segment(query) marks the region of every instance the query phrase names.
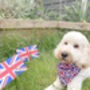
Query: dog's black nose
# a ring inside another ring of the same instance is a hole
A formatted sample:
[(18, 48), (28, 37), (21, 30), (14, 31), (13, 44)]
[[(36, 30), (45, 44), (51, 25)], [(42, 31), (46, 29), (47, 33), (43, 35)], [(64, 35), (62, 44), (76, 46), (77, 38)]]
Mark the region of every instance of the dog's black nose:
[(69, 55), (68, 54), (64, 52), (64, 53), (61, 54), (62, 57), (65, 58)]

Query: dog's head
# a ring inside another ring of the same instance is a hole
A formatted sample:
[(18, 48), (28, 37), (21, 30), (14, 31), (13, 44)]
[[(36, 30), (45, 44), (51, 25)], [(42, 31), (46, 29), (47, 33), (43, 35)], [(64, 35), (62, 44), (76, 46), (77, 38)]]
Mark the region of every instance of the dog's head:
[(59, 44), (56, 48), (54, 52), (55, 57), (58, 59), (64, 61), (62, 62), (73, 63), (75, 64), (81, 68), (85, 68), (90, 65), (90, 55), (89, 57), (90, 53), (89, 43), (87, 39), (84, 35), (79, 32), (71, 31), (73, 32), (70, 32), (65, 35), (64, 36), (60, 43)]

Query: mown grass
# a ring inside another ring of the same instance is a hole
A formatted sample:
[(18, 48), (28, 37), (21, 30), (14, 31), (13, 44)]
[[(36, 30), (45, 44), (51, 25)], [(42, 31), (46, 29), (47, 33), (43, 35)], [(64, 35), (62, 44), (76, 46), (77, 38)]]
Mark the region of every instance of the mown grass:
[[(1, 62), (7, 59), (13, 55), (15, 54), (15, 50), (22, 47), (28, 46), (33, 44), (37, 44), (39, 49), (40, 55), (40, 57), (38, 58), (25, 63), (27, 65), (28, 69), (28, 70), (23, 73), (23, 74), (18, 77), (12, 82), (3, 89), (6, 90), (43, 90), (55, 80), (57, 75), (57, 71), (56, 66), (59, 61), (54, 58), (53, 51), (58, 43), (59, 43), (63, 35), (69, 31), (61, 30), (62, 31), (57, 30), (53, 31), (41, 30), (38, 31), (34, 30), (32, 31), (17, 31), (11, 32), (13, 31), (7, 32), (3, 32), (0, 36), (1, 40), (0, 41), (0, 62)], [(87, 80), (86, 79), (83, 85), (83, 90), (90, 90), (90, 79)], [(83, 32), (90, 40), (90, 32)]]

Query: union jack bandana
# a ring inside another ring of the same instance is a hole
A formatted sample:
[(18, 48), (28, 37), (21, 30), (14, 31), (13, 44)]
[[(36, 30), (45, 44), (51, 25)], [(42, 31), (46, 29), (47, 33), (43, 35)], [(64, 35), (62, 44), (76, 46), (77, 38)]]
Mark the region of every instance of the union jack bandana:
[(13, 56), (7, 60), (5, 61), (0, 64), (0, 90), (12, 81), (16, 78), (16, 75), (20, 75), (21, 74), (26, 70), (27, 70), (27, 68), (25, 64), (24, 65), (23, 60), (20, 59), (18, 55), (15, 55)]
[(73, 64), (59, 63), (57, 66), (58, 71), (58, 75), (61, 83), (64, 87), (65, 86), (72, 81), (73, 78), (77, 75), (78, 75), (79, 71), (80, 73), (80, 68), (79, 68)]
[(19, 56), (21, 58), (25, 61), (29, 61), (31, 58), (35, 58), (39, 57), (39, 53), (38, 50), (37, 45), (33, 45), (31, 46), (30, 46), (22, 48), (16, 50), (16, 52)]

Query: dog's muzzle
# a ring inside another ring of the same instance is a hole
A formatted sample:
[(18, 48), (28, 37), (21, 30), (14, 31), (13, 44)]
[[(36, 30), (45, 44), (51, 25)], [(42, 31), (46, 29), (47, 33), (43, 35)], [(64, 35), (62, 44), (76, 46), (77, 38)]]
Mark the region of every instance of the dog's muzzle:
[(68, 57), (68, 53), (64, 52), (62, 53), (61, 54), (62, 58), (64, 59)]

